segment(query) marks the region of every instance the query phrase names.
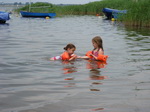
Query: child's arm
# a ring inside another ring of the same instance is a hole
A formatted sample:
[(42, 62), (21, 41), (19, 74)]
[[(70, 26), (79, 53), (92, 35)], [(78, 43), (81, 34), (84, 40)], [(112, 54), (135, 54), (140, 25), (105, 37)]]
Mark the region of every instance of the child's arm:
[(61, 59), (61, 56), (56, 56), (49, 59), (52, 61), (57, 60), (59, 60)]
[(55, 60), (53, 56), (52, 58), (49, 59), (52, 61), (54, 61)]
[(81, 59), (89, 59), (89, 57), (87, 56), (79, 56), (76, 58)]
[(77, 58), (77, 55), (73, 54), (73, 56), (68, 60), (71, 61)]
[(97, 59), (97, 57), (95, 55), (91, 54), (89, 55), (95, 58), (94, 59), (98, 60)]
[(104, 55), (104, 52), (101, 48), (98, 53), (102, 55)]

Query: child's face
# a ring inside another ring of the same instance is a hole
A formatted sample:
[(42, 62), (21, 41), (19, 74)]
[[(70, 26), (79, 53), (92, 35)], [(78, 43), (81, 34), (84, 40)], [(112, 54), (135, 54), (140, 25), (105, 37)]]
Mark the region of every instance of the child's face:
[(72, 49), (68, 48), (68, 50), (67, 50), (69, 54), (73, 54), (76, 49), (74, 48), (70, 48)]
[(92, 43), (94, 48), (98, 48), (98, 46), (93, 40)]

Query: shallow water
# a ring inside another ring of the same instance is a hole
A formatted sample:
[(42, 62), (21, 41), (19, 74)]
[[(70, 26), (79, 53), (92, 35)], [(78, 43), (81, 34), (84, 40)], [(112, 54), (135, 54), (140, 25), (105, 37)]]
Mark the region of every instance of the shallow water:
[[(150, 96), (149, 97), (150, 89), (149, 85), (150, 83), (150, 56), (149, 58), (150, 50), (150, 34), (148, 29), (137, 29), (125, 28), (122, 24), (121, 26), (114, 22), (108, 21), (104, 21), (102, 17), (90, 16), (73, 16), (59, 17), (51, 19), (27, 18), (23, 18), (17, 15), (13, 14), (10, 21), (0, 26), (0, 111), (3, 112), (58, 112), (90, 112), (94, 111), (105, 112), (149, 112)], [(77, 48), (75, 52), (78, 55), (85, 55), (86, 52), (93, 49), (91, 41), (92, 38), (98, 35), (103, 38), (105, 54), (109, 56), (107, 64), (93, 62), (89, 62), (85, 60), (79, 60), (69, 63), (63, 63), (60, 61), (49, 61), (50, 57), (58, 55), (63, 52), (63, 48), (67, 43), (71, 43), (75, 44)]]

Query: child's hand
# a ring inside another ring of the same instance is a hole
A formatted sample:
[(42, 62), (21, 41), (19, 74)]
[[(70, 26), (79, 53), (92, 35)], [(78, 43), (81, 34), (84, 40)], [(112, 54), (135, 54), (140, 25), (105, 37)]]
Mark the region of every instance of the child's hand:
[(52, 61), (54, 61), (55, 60), (53, 56), (52, 58), (49, 59)]
[(77, 57), (77, 55), (74, 55), (73, 58), (76, 59)]
[(93, 56), (93, 54), (90, 54), (90, 56)]
[(89, 55), (91, 56), (97, 60), (97, 57), (95, 55), (91, 54)]
[(77, 58), (77, 55), (73, 54), (70, 56), (72, 56), (69, 60), (69, 61), (73, 60)]

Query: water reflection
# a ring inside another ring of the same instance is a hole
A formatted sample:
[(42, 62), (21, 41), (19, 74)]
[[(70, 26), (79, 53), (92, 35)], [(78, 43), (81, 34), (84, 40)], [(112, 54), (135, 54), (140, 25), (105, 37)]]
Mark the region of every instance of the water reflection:
[(5, 24), (1, 23), (0, 26), (9, 26), (9, 23), (3, 23)]
[(77, 68), (75, 66), (71, 66), (67, 65), (69, 66), (64, 66), (63, 69), (64, 73), (63, 71), (63, 74), (68, 74), (72, 73), (77, 72)]
[(86, 68), (89, 69), (97, 69), (104, 68), (105, 67), (107, 63), (105, 62), (99, 61), (87, 60), (87, 63)]
[(90, 71), (90, 80), (102, 80), (107, 79), (107, 76), (101, 76), (100, 71), (97, 69), (93, 69), (91, 70)]
[(99, 81), (109, 78), (107, 76), (103, 76), (99, 73), (101, 73), (100, 68), (104, 68), (106, 64), (105, 62), (95, 61), (90, 61), (92, 60), (88, 61), (87, 66), (86, 64), (87, 69), (90, 69), (90, 74), (89, 79), (95, 81), (91, 83), (90, 87), (90, 91), (100, 91), (99, 86), (100, 85), (104, 84), (103, 83)]
[(133, 27), (125, 26), (125, 30), (128, 32), (132, 32), (130, 31), (134, 32), (133, 31), (135, 32), (139, 35), (147, 36), (150, 35), (150, 31), (149, 33), (150, 29), (150, 28), (144, 27), (139, 28), (137, 27)]
[(74, 83), (66, 83), (68, 84), (63, 87), (75, 87), (77, 85)]
[(63, 62), (62, 61), (63, 67), (62, 71), (63, 69), (63, 74), (65, 74), (65, 76), (64, 80), (69, 81), (66, 83), (68, 84), (63, 87), (75, 87), (76, 85), (76, 83), (72, 81), (75, 79), (74, 76), (71, 75), (72, 73), (77, 72), (77, 67), (75, 65), (74, 61), (69, 62), (71, 61), (64, 61)]
[[(106, 62), (96, 61), (91, 60), (87, 60), (85, 64), (84, 62), (84, 65), (90, 73), (88, 74), (90, 74), (88, 79), (93, 81), (91, 82), (90, 87), (90, 91), (100, 91), (100, 89), (98, 89), (94, 86), (98, 86), (98, 88), (100, 87), (97, 85), (101, 85), (103, 83), (99, 81), (109, 78), (106, 76), (102, 76), (100, 72), (101, 72), (100, 69), (101, 68), (105, 68), (106, 64)], [(76, 71), (77, 73), (79, 68), (76, 67), (79, 66), (76, 62), (72, 61), (72, 62), (65, 61), (61, 63), (63, 64), (63, 66), (62, 71), (63, 69), (64, 78), (65, 76), (64, 80), (67, 81), (67, 85), (64, 87), (74, 87), (76, 85), (74, 80), (75, 80)]]
[(95, 111), (104, 110), (104, 108), (95, 108), (97, 109), (92, 109), (92, 111)]
[[(102, 68), (106, 68), (104, 67), (108, 64), (105, 62), (98, 61), (88, 60), (86, 66), (87, 69), (90, 69), (89, 74), (89, 79), (93, 81), (91, 82), (90, 87), (90, 91), (97, 92), (101, 91), (101, 89), (100, 88), (103, 83), (101, 81), (108, 78), (107, 76), (102, 76), (101, 73), (100, 69)], [(105, 109), (103, 108), (99, 107), (101, 108), (96, 108), (90, 110), (92, 111), (100, 111)]]

